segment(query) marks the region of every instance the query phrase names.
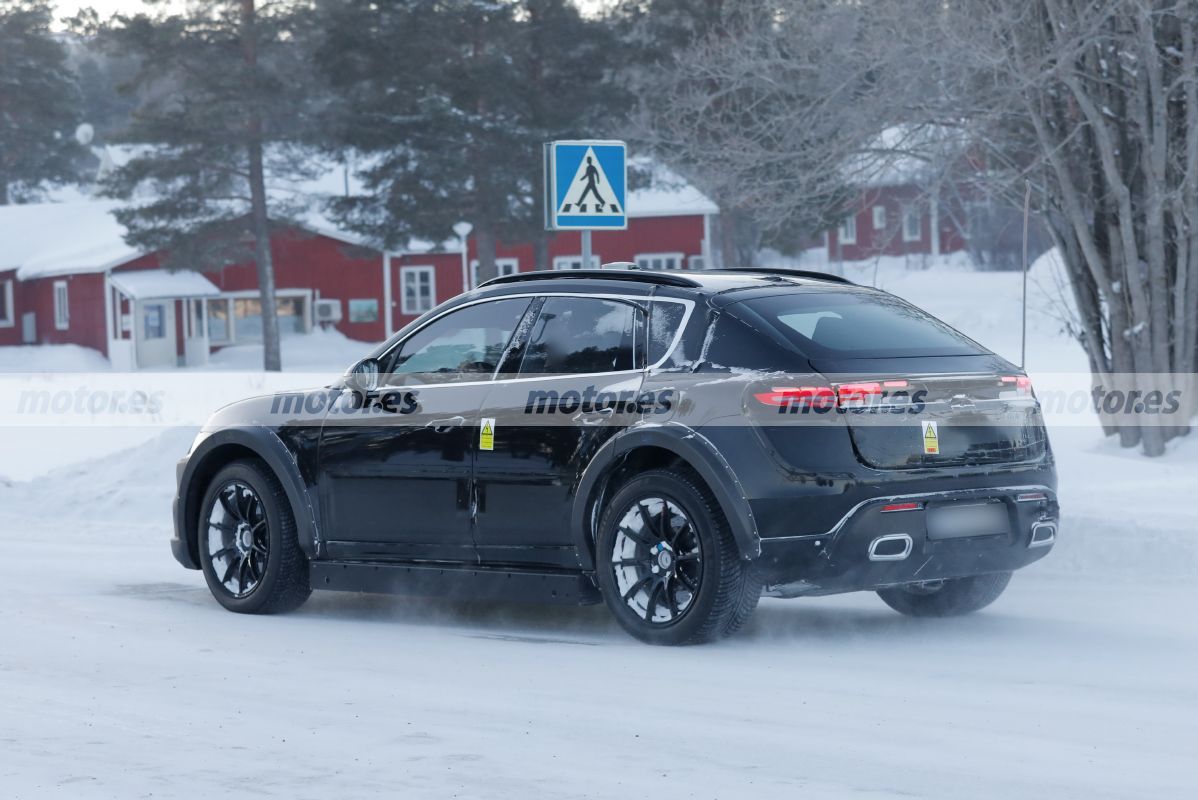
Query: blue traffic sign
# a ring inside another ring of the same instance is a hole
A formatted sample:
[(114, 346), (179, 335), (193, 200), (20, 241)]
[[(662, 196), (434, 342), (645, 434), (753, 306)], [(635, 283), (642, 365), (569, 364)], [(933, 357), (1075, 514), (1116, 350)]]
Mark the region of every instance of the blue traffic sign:
[(626, 146), (622, 141), (583, 140), (550, 142), (545, 145), (546, 227), (553, 230), (624, 229), (627, 225), (626, 196)]

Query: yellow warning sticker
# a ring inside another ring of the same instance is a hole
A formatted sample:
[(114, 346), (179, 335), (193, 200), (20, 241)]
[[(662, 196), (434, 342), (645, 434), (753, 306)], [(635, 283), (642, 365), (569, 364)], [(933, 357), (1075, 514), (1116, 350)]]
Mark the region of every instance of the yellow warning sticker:
[(923, 452), (926, 454), (939, 454), (939, 448), (938, 427), (936, 422), (932, 421), (922, 421)]
[(481, 422), (479, 446), (480, 450), (489, 451), (493, 451), (494, 447), (495, 418), (483, 418)]

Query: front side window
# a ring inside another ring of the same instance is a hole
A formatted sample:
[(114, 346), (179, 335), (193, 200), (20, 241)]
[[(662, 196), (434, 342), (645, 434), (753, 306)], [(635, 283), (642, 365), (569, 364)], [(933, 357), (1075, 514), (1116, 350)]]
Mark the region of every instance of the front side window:
[(410, 315), (416, 315), (424, 313), (432, 309), (435, 305), (435, 269), (430, 266), (414, 266), (401, 268), (402, 313)]
[(502, 356), (529, 304), (528, 298), (513, 298), (480, 303), (449, 313), (426, 326), (403, 342), (393, 354), (386, 371), (390, 373), (389, 383), (395, 385), (428, 382), (436, 383), (486, 380), (496, 371)]
[(783, 294), (743, 301), (730, 309), (735, 316), (746, 316), (736, 309), (742, 307), (777, 331), (806, 357), (877, 358), (968, 355), (986, 354), (986, 350), (952, 328), (899, 298), (881, 293), (820, 291)]
[(624, 302), (582, 297), (550, 297), (545, 302), (532, 328), (519, 371), (523, 374), (580, 374), (625, 371), (639, 368), (641, 360), (636, 354), (644, 335), (644, 316), (640, 309)]
[(69, 306), (68, 285), (66, 281), (55, 281), (53, 285), (53, 298), (55, 325), (57, 329), (64, 330), (68, 328), (70, 319), (69, 310)]

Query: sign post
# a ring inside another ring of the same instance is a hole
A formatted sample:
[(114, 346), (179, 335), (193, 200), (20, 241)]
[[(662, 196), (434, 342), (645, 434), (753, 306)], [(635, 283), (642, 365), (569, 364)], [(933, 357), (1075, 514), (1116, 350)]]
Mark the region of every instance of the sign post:
[(545, 222), (547, 230), (579, 230), (581, 234), (581, 267), (590, 268), (593, 256), (591, 232), (595, 229), (622, 230), (627, 228), (627, 214), (625, 204), (627, 189), (626, 146), (624, 142), (607, 140), (570, 140), (552, 142), (545, 144)]

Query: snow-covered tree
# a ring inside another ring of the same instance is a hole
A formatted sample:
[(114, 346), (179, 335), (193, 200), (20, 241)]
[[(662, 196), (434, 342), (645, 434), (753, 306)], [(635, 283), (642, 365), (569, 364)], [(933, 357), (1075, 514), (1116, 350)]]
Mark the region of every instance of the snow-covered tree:
[(305, 177), (311, 167), (308, 155), (298, 144), (305, 136), (309, 99), (305, 56), (295, 43), (293, 6), (274, 3), (259, 10), (254, 0), (208, 0), (188, 4), (185, 11), (115, 17), (103, 35), (113, 51), (136, 57), (139, 69), (132, 87), (145, 97), (124, 139), (142, 146), (139, 155), (118, 171), (107, 187), (108, 193), (131, 200), (116, 216), (129, 229), (128, 241), (144, 249), (163, 251), (171, 268), (212, 269), (250, 259), (256, 264), (263, 321), (264, 366), (268, 371), (281, 369), (274, 273), (270, 240), (271, 222), (286, 218), (291, 208), (268, 190), (270, 179), (290, 180)]
[(362, 175), (367, 192), (337, 202), (334, 210), (348, 225), (390, 247), (398, 246), (414, 235), (441, 241), (449, 236), (455, 221), (470, 221), (479, 250), (479, 279), (492, 277), (497, 239), (535, 236), (542, 226), (541, 193), (542, 143), (551, 138), (606, 133), (613, 48), (605, 46), (608, 30), (598, 21), (585, 19), (567, 0), (400, 0), (382, 5), (368, 0), (331, 0), (319, 4), (317, 60), (335, 100), (328, 110), (332, 147), (350, 147), (368, 155)]
[(82, 154), (73, 136), (80, 119), (81, 102), (75, 78), (68, 66), (66, 49), (50, 34), (53, 4), (47, 0), (0, 0), (0, 205), (21, 199), (24, 195), (35, 193), (41, 184), (67, 182), (76, 176), (77, 158)]
[[(731, 197), (767, 223), (781, 224), (808, 209), (834, 209), (842, 180), (852, 185), (854, 166), (919, 155), (914, 145), (938, 136), (967, 152), (978, 184), (1021, 202), (1027, 182), (1066, 264), (1078, 313), (1074, 330), (1088, 355), (1095, 386), (1149, 399), (1182, 390), (1182, 411), (1173, 425), (1135, 414), (1103, 419), (1124, 445), (1158, 456), (1170, 438), (1188, 432), (1198, 360), (1198, 32), (1194, 24), (1194, 4), (1162, 0), (996, 0), (983, 7), (964, 0), (876, 0), (866, 3), (754, 0), (755, 12), (734, 14), (663, 69), (648, 119), (657, 141), (692, 164), (705, 164), (717, 197)], [(877, 138), (884, 125), (905, 132), (898, 141)]]

